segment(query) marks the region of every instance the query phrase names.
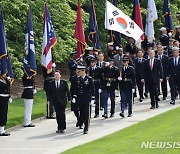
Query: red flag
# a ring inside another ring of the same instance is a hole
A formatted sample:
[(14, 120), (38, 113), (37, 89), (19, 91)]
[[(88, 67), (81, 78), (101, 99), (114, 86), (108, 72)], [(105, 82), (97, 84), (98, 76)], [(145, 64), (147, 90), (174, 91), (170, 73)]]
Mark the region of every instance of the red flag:
[(86, 47), (86, 43), (85, 38), (83, 24), (81, 11), (81, 7), (80, 0), (78, 0), (78, 4), (77, 13), (76, 21), (75, 30), (74, 37), (77, 41), (77, 58), (80, 58), (83, 54), (84, 51)]
[[(132, 18), (135, 22), (142, 30), (143, 32), (144, 30), (142, 20), (142, 16), (140, 10), (140, 5), (139, 0), (134, 0), (134, 4)], [(145, 38), (144, 33), (141, 37), (141, 40), (136, 41), (136, 45), (144, 40), (144, 36)]]

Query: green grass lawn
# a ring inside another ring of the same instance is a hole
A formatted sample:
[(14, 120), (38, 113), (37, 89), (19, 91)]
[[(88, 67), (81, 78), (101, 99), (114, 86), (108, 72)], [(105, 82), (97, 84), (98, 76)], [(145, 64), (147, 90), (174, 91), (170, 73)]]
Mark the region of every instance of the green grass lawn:
[[(24, 103), (22, 98), (15, 98), (11, 104), (9, 104), (8, 115), (7, 125), (6, 128), (9, 128), (15, 126), (19, 124), (23, 124), (24, 120)], [(32, 115), (32, 119), (36, 119), (38, 118), (46, 115), (46, 99), (45, 92), (42, 90), (36, 93), (34, 97), (34, 101)]]
[(141, 149), (141, 143), (144, 141), (152, 141), (156, 142), (161, 141), (166, 141), (171, 142), (176, 141), (180, 142), (180, 107), (162, 114), (155, 117), (134, 125), (107, 136), (92, 142), (86, 144), (81, 146), (76, 147), (65, 152), (63, 153), (66, 154), (120, 154), (157, 154), (155, 153), (162, 154), (179, 154), (180, 152), (180, 148), (178, 149), (154, 149), (150, 148), (146, 149), (146, 148)]

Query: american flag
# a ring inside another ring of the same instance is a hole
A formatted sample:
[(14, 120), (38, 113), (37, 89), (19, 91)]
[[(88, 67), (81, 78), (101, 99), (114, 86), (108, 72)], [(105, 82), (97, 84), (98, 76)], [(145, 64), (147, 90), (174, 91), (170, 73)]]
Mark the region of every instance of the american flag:
[(44, 8), (44, 19), (43, 36), (43, 40), (42, 53), (41, 62), (43, 66), (49, 70), (52, 70), (52, 52), (51, 48), (56, 44), (57, 40), (55, 35), (53, 26), (50, 16), (48, 9), (45, 3)]

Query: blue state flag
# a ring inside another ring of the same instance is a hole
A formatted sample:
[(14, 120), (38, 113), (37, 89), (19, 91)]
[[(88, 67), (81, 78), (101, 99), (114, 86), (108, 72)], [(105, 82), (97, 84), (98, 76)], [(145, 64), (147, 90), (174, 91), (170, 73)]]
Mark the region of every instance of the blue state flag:
[(3, 18), (3, 14), (1, 11), (0, 18), (0, 77), (5, 77), (10, 76), (8, 77), (14, 78), (12, 67), (12, 66), (8, 50), (7, 49), (6, 36), (5, 32), (5, 28)]
[(88, 35), (89, 40), (92, 44), (92, 48), (93, 46), (96, 51), (100, 51), (101, 50), (100, 39), (99, 34), (98, 27), (96, 19), (96, 15), (95, 11), (94, 4), (93, 0), (91, 0), (90, 7), (90, 12), (89, 27), (89, 37)]
[(32, 15), (32, 7), (30, 6), (28, 13), (26, 27), (25, 43), (25, 47), (24, 60), (23, 67), (24, 71), (28, 77), (31, 77), (36, 75), (37, 66), (36, 63), (35, 51), (34, 38), (33, 30)]
[(170, 7), (170, 3), (169, 0), (164, 0), (163, 11), (163, 15), (165, 22), (164, 20), (164, 25), (168, 30), (172, 32), (174, 28), (173, 25), (172, 16)]

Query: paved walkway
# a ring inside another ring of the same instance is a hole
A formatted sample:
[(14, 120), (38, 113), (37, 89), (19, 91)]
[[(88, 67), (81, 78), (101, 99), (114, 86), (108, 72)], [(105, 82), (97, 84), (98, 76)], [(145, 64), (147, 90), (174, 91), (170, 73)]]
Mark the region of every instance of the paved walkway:
[[(136, 101), (133, 107), (134, 112), (132, 117), (127, 117), (123, 119), (119, 116), (120, 108), (119, 101), (119, 97), (117, 97), (116, 103), (116, 110), (115, 117), (106, 119), (100, 117), (96, 119), (91, 118), (91, 123), (88, 135), (84, 135), (81, 130), (75, 127), (76, 120), (72, 112), (68, 111), (66, 116), (67, 122), (67, 131), (63, 134), (59, 134), (55, 133), (57, 127), (55, 119), (49, 120), (43, 120), (35, 122), (36, 126), (35, 128), (28, 128), (20, 127), (13, 129), (9, 130), (12, 136), (6, 137), (0, 137), (0, 154), (55, 154), (59, 153), (76, 146), (89, 142), (107, 135), (127, 127), (147, 119), (162, 113), (180, 106), (180, 100), (177, 100), (174, 106), (169, 104), (169, 96), (167, 101), (161, 101), (159, 109), (150, 110), (149, 108), (150, 106), (149, 99), (145, 99), (142, 103)], [(104, 113), (102, 112), (99, 114), (101, 115)], [(127, 116), (127, 112), (126, 115)]]

